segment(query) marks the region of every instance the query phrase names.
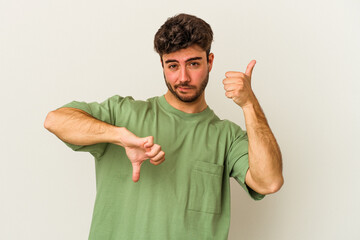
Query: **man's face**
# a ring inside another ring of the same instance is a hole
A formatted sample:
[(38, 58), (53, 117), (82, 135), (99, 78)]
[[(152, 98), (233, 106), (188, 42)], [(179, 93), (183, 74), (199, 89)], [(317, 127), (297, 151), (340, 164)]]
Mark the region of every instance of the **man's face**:
[(209, 54), (209, 61), (207, 61), (206, 52), (196, 45), (171, 53), (162, 55), (162, 60), (165, 82), (170, 92), (178, 99), (184, 102), (194, 102), (203, 94), (207, 84), (213, 61), (213, 54)]

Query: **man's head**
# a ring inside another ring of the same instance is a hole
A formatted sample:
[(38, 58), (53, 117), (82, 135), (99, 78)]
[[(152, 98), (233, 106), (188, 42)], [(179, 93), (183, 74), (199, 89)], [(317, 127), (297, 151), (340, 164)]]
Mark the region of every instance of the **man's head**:
[(163, 54), (167, 54), (175, 52), (193, 45), (197, 45), (206, 52), (206, 56), (210, 55), (211, 44), (213, 40), (213, 33), (210, 25), (203, 20), (192, 15), (184, 14), (180, 14), (173, 17), (167, 19), (167, 20), (160, 28), (155, 35), (154, 42), (154, 47), (156, 51), (162, 59)]
[(210, 51), (213, 35), (211, 28), (205, 21), (194, 16), (185, 14), (180, 14), (167, 20), (156, 33), (154, 41), (155, 50), (159, 53), (164, 72), (165, 81), (168, 88), (172, 95), (182, 102), (194, 102), (204, 95), (204, 90), (207, 84), (213, 61), (214, 56)]

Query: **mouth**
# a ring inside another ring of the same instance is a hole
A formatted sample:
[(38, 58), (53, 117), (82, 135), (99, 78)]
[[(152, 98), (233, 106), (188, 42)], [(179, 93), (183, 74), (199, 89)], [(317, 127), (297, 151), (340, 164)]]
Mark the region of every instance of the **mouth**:
[(175, 88), (179, 90), (181, 92), (187, 92), (192, 90), (193, 89), (195, 88), (191, 86), (176, 86)]
[(188, 91), (192, 89), (192, 88), (183, 87), (179, 87), (178, 90), (181, 91)]

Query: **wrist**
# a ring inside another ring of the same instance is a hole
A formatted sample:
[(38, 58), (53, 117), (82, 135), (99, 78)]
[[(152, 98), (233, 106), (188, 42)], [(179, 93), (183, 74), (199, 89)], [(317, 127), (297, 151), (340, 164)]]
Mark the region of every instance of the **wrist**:
[(113, 142), (111, 143), (125, 147), (126, 145), (126, 140), (128, 137), (128, 133), (129, 131), (124, 127), (115, 127), (114, 130)]
[(263, 111), (258, 101), (244, 105), (242, 108), (244, 114), (246, 125), (246, 126), (250, 126), (250, 125), (254, 126), (258, 126), (258, 124), (263, 124), (267, 125), (267, 121)]
[(254, 100), (249, 101), (245, 104), (242, 106), (241, 106), (244, 112), (247, 111), (254, 111), (259, 105), (259, 104), (256, 98), (252, 99)]

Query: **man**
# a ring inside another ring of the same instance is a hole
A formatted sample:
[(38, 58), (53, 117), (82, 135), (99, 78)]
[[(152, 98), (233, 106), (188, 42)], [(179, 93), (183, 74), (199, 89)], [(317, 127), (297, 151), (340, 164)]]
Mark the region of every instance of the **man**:
[(167, 20), (155, 35), (154, 46), (159, 54), (168, 91), (163, 96), (151, 98), (146, 101), (136, 101), (130, 97), (114, 96), (100, 104), (96, 103), (73, 102), (49, 113), (45, 121), (45, 127), (57, 136), (75, 151), (88, 151), (95, 157), (97, 192), (89, 239), (147, 239), (165, 240), (174, 239), (227, 239), (230, 219), (230, 188), (229, 177), (234, 177), (255, 201), (279, 190), (283, 183), (281, 153), (259, 104), (251, 88), (251, 76), (256, 61), (250, 61), (245, 72), (227, 72), (223, 81), (226, 95), (242, 108), (245, 116), (247, 133), (234, 123), (226, 120), (220, 120), (206, 104), (204, 92), (214, 60), (214, 54), (210, 52), (213, 35), (210, 25), (195, 16), (180, 14)]

